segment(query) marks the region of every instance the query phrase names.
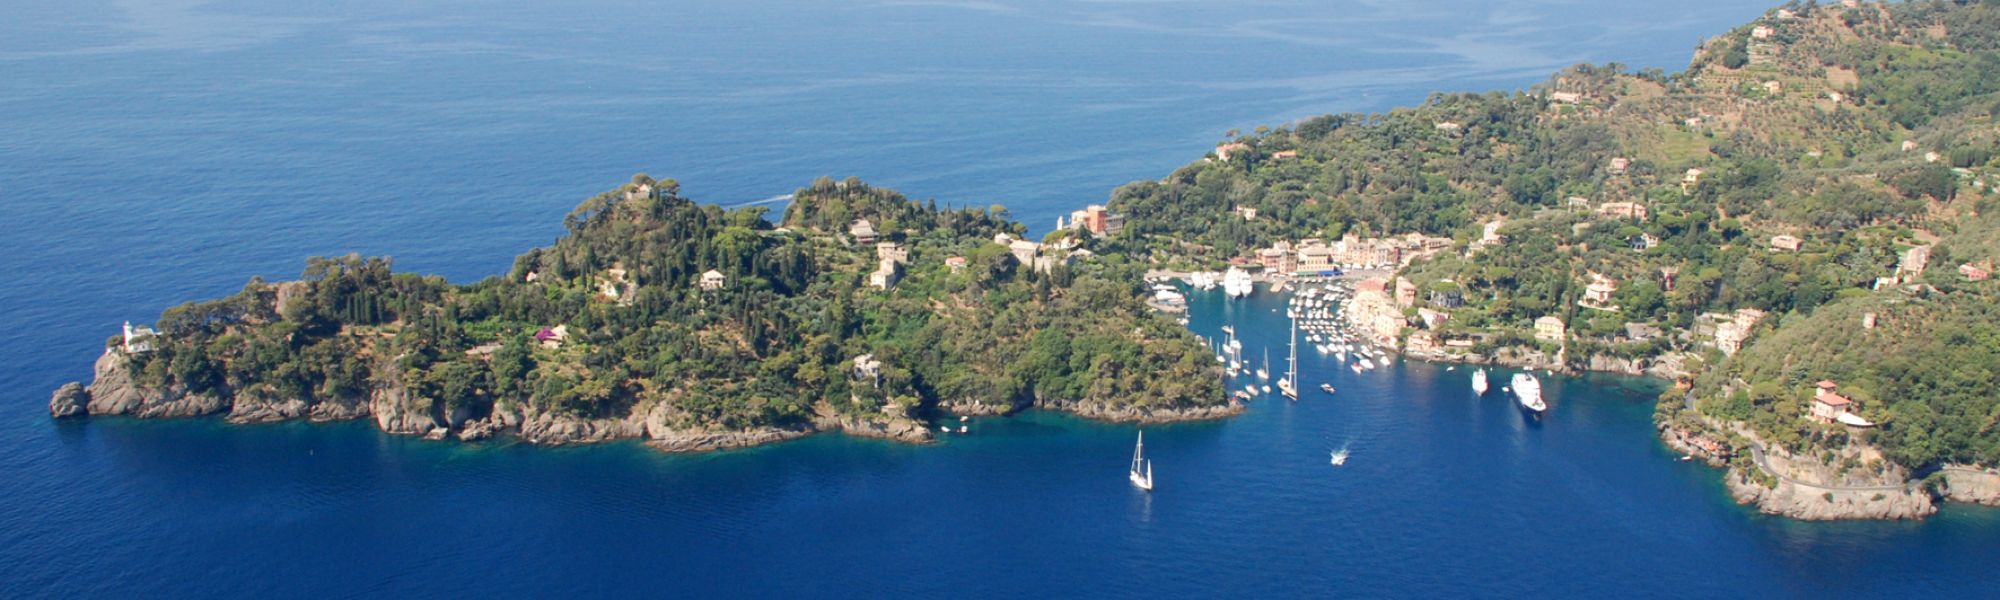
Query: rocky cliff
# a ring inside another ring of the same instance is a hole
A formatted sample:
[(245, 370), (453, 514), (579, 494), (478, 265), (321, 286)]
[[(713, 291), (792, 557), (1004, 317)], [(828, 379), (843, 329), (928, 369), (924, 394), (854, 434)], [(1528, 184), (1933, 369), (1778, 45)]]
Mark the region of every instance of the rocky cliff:
[(1038, 399), (1036, 405), (1041, 408), (1071, 413), (1089, 419), (1110, 422), (1154, 424), (1221, 419), (1241, 414), (1246, 409), (1243, 403), (1233, 400), (1225, 405), (1206, 407), (1114, 407), (1092, 402), (1054, 399)]
[[(138, 384), (128, 372), (126, 355), (113, 351), (99, 357), (90, 386), (70, 382), (53, 392), (48, 409), (54, 418), (112, 415), (145, 418), (193, 417), (219, 414), (235, 424), (300, 420), (323, 421), (371, 418), (379, 429), (392, 434), (472, 441), (507, 435), (539, 445), (578, 444), (637, 438), (666, 451), (686, 452), (745, 447), (793, 439), (821, 431), (843, 431), (853, 435), (921, 444), (935, 439), (929, 427), (916, 419), (891, 414), (843, 415), (822, 403), (810, 423), (797, 429), (763, 428), (742, 431), (699, 427), (677, 427), (672, 424), (683, 420), (662, 402), (636, 406), (630, 414), (596, 417), (546, 411), (512, 402), (499, 402), (487, 415), (445, 411), (441, 402), (418, 396), (396, 380), (378, 382), (361, 397), (327, 399), (284, 397), (262, 386), (226, 394), (190, 394), (175, 388), (155, 389)], [(1012, 411), (996, 406), (993, 415)]]
[(1934, 496), (1912, 480), (1909, 473), (1885, 459), (1873, 448), (1855, 442), (1839, 450), (1821, 454), (1795, 456), (1781, 449), (1762, 446), (1750, 449), (1749, 464), (1768, 473), (1768, 478), (1733, 472), (1724, 479), (1736, 501), (1755, 505), (1760, 512), (1806, 520), (1881, 519), (1916, 519), (1935, 513), (1937, 509)]

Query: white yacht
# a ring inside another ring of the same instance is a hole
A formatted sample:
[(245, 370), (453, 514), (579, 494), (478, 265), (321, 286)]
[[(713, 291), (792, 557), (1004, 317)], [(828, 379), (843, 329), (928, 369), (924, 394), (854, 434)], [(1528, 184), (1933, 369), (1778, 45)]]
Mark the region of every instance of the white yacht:
[(1249, 273), (1239, 268), (1231, 267), (1224, 276), (1222, 284), (1226, 293), (1231, 297), (1247, 297), (1254, 291), (1254, 283)]
[(1489, 385), (1488, 372), (1484, 369), (1478, 369), (1474, 374), (1472, 378), (1472, 387), (1476, 395), (1483, 396), (1489, 391)]
[(1515, 374), (1511, 380), (1511, 387), (1520, 405), (1525, 409), (1537, 414), (1544, 412), (1548, 408), (1542, 397), (1540, 383), (1533, 375), (1524, 372)]

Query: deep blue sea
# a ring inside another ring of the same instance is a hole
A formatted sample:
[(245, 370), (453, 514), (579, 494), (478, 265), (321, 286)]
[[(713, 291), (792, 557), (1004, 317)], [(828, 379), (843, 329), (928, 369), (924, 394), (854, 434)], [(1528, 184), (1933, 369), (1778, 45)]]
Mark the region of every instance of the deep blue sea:
[[(150, 321), (167, 305), (234, 292), (249, 276), (293, 277), (312, 254), (393, 255), (401, 268), (469, 281), (504, 271), (519, 251), (552, 241), (571, 205), (640, 171), (679, 179), (690, 196), (731, 206), (776, 197), (821, 176), (855, 176), (945, 204), (1003, 204), (1036, 228), (1128, 181), (1157, 178), (1198, 157), (1227, 132), (1319, 114), (1417, 103), (1431, 90), (1517, 89), (1575, 61), (1680, 68), (1697, 41), (1760, 14), (1768, 1), (954, 0), (683, 2), (0, 0), (0, 387), (0, 597), (842, 596), (1091, 597), (1991, 597), (2000, 558), (2000, 511), (1951, 506), (1927, 522), (1806, 524), (1762, 517), (1728, 502), (1715, 471), (1675, 461), (1650, 435), (1653, 382), (1605, 377), (1551, 380), (1549, 418), (1527, 423), (1500, 398), (1472, 398), (1463, 371), (1413, 362), (1361, 375), (1308, 359), (1301, 403), (1260, 401), (1237, 420), (1148, 429), (1160, 489), (1136, 494), (1122, 477), (1135, 429), (1045, 414), (973, 421), (971, 434), (921, 448), (828, 435), (751, 451), (668, 456), (631, 443), (566, 449), (433, 443), (383, 435), (367, 423), (231, 427), (214, 420), (52, 422), (45, 403), (55, 385), (87, 377), (96, 351), (122, 320)], [(1283, 347), (1277, 297), (1232, 304), (1201, 296), (1192, 327), (1207, 336), (1234, 322), (1254, 353)], [(1334, 446), (1353, 449), (1346, 468), (1326, 464)]]

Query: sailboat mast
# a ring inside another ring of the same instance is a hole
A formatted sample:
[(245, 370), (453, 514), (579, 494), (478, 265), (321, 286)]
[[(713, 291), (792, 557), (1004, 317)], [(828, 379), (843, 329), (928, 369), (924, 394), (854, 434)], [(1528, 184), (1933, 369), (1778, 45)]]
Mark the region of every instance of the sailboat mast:
[(1290, 346), (1290, 354), (1288, 358), (1288, 365), (1289, 369), (1288, 378), (1293, 389), (1297, 390), (1297, 370), (1296, 366), (1297, 358), (1297, 349), (1296, 345), (1297, 323), (1295, 318), (1292, 322)]

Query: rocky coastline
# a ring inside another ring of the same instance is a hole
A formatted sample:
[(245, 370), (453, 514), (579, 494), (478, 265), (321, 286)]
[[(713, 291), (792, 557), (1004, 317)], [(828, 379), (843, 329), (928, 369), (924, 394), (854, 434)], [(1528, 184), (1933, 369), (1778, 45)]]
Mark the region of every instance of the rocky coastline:
[[(1926, 480), (1884, 461), (1876, 449), (1855, 443), (1831, 456), (1802, 457), (1758, 443), (1750, 432), (1740, 427), (1732, 428), (1743, 447), (1734, 447), (1708, 432), (1689, 430), (1664, 424), (1659, 427), (1661, 441), (1674, 450), (1703, 461), (1709, 467), (1727, 469), (1722, 481), (1733, 500), (1765, 514), (1809, 521), (1922, 519), (1936, 513), (1944, 501), (2000, 507), (2000, 471), (1963, 465), (1944, 465), (1937, 469), (1937, 485), (1926, 485)], [(1841, 464), (1884, 465), (1878, 469), (1842, 469)]]
[[(1754, 442), (1755, 448), (1735, 449), (1702, 433), (1685, 431), (1663, 423), (1657, 427), (1663, 445), (1714, 468), (1727, 469), (1722, 479), (1733, 500), (1765, 514), (1809, 521), (1922, 519), (1937, 512), (1939, 502), (1963, 502), (2000, 507), (2000, 471), (1957, 465), (1941, 467), (1942, 484), (1931, 490), (1905, 472), (1886, 461), (1874, 449), (1855, 445), (1834, 458), (1833, 465), (1850, 458), (1861, 463), (1889, 465), (1876, 472), (1862, 473), (1837, 469), (1817, 461), (1802, 460), (1779, 451), (1766, 452)], [(1486, 354), (1468, 352), (1416, 351), (1384, 342), (1379, 347), (1407, 358), (1434, 362), (1496, 366), (1570, 374), (1595, 372), (1683, 381), (1691, 375), (1690, 362), (1699, 358), (1676, 352), (1654, 358), (1626, 358), (1603, 355), (1580, 357), (1553, 356), (1534, 348), (1508, 347)], [(1362, 327), (1343, 310), (1340, 317), (1353, 327)], [(1731, 427), (1739, 436), (1755, 437), (1742, 427)]]
[[(95, 362), (91, 384), (67, 383), (53, 392), (49, 406), (51, 417), (61, 419), (95, 416), (120, 416), (145, 419), (166, 418), (220, 417), (231, 423), (248, 424), (302, 420), (318, 422), (370, 419), (384, 432), (441, 441), (472, 442), (505, 436), (538, 445), (557, 446), (636, 439), (665, 452), (701, 452), (743, 448), (786, 441), (828, 431), (914, 444), (935, 442), (934, 430), (922, 420), (890, 413), (845, 415), (826, 402), (816, 405), (809, 422), (798, 428), (763, 427), (745, 430), (676, 427), (677, 417), (663, 404), (638, 407), (623, 417), (590, 417), (537, 410), (514, 403), (497, 403), (488, 415), (441, 411), (397, 382), (382, 382), (362, 397), (317, 399), (285, 398), (261, 388), (238, 390), (231, 395), (191, 394), (177, 388), (155, 389), (139, 385), (128, 373), (126, 355), (115, 350), (106, 352)], [(1029, 406), (946, 401), (938, 407), (948, 415), (1007, 417), (1029, 407), (1066, 412), (1088, 419), (1107, 422), (1153, 424), (1228, 418), (1244, 411), (1241, 403), (1183, 409), (1110, 407), (1100, 402), (1038, 401)]]

